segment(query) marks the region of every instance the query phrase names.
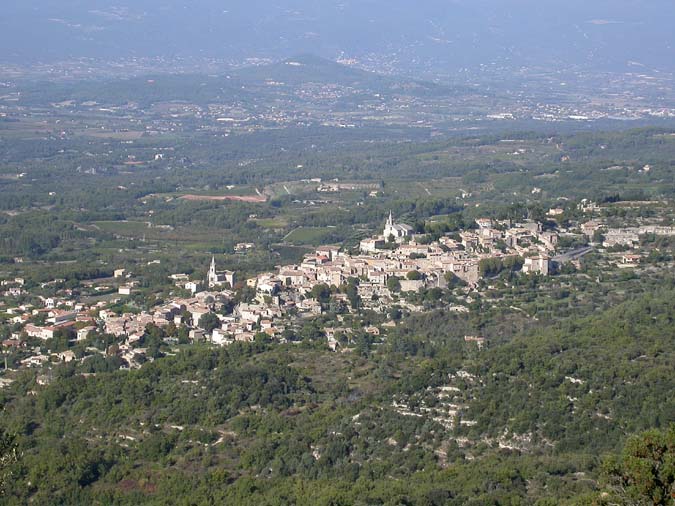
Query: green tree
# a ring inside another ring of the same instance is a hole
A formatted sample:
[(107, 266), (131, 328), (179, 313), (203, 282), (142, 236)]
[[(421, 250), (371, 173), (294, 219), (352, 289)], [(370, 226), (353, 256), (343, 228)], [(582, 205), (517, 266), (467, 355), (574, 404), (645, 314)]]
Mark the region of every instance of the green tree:
[(498, 258), (485, 258), (480, 260), (479, 265), (479, 270), (481, 275), (485, 277), (491, 277), (495, 276), (501, 272), (504, 268), (502, 260)]
[(419, 271), (413, 270), (406, 274), (406, 278), (409, 280), (414, 280), (414, 281), (422, 279), (422, 275)]
[(514, 272), (520, 270), (524, 264), (524, 259), (519, 256), (510, 256), (503, 259), (503, 267)]
[(392, 276), (388, 278), (387, 282), (387, 286), (391, 292), (398, 292), (401, 290), (401, 286), (399, 278), (395, 276)]
[(328, 285), (321, 283), (323, 284), (318, 284), (313, 287), (310, 293), (311, 297), (323, 304), (325, 304), (329, 302), (331, 294), (330, 288)]
[(359, 308), (361, 303), (361, 299), (358, 293), (358, 284), (359, 280), (356, 278), (349, 278), (347, 285), (344, 288), (344, 292), (347, 296), (353, 309), (355, 310)]
[(215, 313), (210, 312), (201, 316), (199, 320), (199, 327), (205, 330), (206, 333), (210, 333), (221, 325), (220, 321), (218, 317)]
[(462, 287), (468, 284), (452, 272), (450, 270), (444, 274), (445, 279), (448, 284), (448, 289), (453, 289), (457, 287)]
[(600, 244), (604, 242), (605, 238), (604, 234), (602, 229), (598, 229), (596, 230), (595, 230), (592, 236), (592, 242)]
[(604, 473), (613, 500), (623, 505), (655, 505), (672, 506), (675, 502), (675, 423), (668, 429), (663, 431), (655, 430), (648, 431), (629, 439), (621, 455), (617, 458), (609, 458), (604, 465)]
[(15, 442), (14, 437), (6, 433), (2, 432), (0, 435), (0, 497), (5, 494), (5, 488), (7, 481), (12, 477), (11, 466), (16, 463), (18, 459), (16, 443)]

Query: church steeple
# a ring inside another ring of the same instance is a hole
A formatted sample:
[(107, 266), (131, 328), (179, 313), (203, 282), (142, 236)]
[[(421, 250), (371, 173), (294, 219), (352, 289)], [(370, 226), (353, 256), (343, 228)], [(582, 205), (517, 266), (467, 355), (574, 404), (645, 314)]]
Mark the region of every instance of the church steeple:
[(387, 222), (387, 226), (391, 227), (392, 225), (393, 227), (393, 215), (391, 209), (390, 212)]
[(217, 276), (215, 260), (215, 256), (212, 256), (212, 260), (210, 266), (207, 278), (209, 286), (209, 287), (213, 287), (214, 286), (216, 281), (217, 281)]

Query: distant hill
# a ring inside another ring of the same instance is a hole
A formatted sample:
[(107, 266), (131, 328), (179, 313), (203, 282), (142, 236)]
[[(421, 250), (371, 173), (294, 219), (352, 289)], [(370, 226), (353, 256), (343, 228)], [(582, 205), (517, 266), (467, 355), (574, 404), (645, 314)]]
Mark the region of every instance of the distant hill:
[(252, 66), (241, 69), (231, 74), (237, 78), (248, 81), (256, 80), (260, 81), (269, 80), (281, 81), (289, 85), (297, 85), (305, 82), (328, 83), (339, 83), (345, 85), (360, 85), (377, 82), (383, 85), (390, 83), (391, 79), (380, 75), (344, 65), (324, 58), (309, 54), (305, 54), (286, 59), (280, 62), (268, 65)]
[(22, 86), (22, 102), (26, 104), (47, 104), (70, 100), (118, 104), (137, 102), (143, 106), (162, 101), (187, 101), (206, 104), (221, 101), (225, 97), (246, 102), (273, 96), (283, 90), (296, 89), (304, 84), (332, 85), (352, 88), (358, 92), (379, 93), (385, 96), (393, 94), (417, 97), (426, 96), (447, 96), (459, 93), (472, 93), (474, 89), (467, 87), (450, 87), (422, 81), (386, 76), (354, 68), (312, 55), (301, 55), (278, 63), (246, 67), (230, 72), (226, 75), (208, 76), (195, 74), (146, 76), (113, 80), (109, 79), (78, 82), (51, 83), (47, 86), (40, 82), (27, 83)]
[(422, 2), (407, 0), (345, 0), (338, 2), (307, 0), (197, 0), (190, 2), (174, 0), (33, 0), (24, 2), (5, 2), (0, 20), (0, 59), (15, 61), (51, 61), (73, 57), (121, 58), (138, 57), (194, 57), (236, 59), (263, 57), (277, 60), (308, 52), (334, 59), (341, 54), (361, 59), (384, 58), (396, 67), (412, 67), (432, 63), (440, 69), (449, 70), (490, 62), (515, 67), (519, 65), (565, 66), (572, 65), (627, 69), (653, 68), (675, 70), (675, 34), (671, 26), (675, 13), (675, 3), (670, 0), (568, 0), (564, 2), (549, 0), (426, 0)]
[(443, 95), (453, 94), (459, 92), (469, 92), (474, 91), (467, 87), (452, 87), (440, 85), (421, 80), (415, 80), (399, 77), (394, 77), (366, 71), (311, 54), (304, 54), (268, 65), (254, 66), (247, 67), (230, 73), (231, 77), (244, 82), (267, 82), (271, 81), (295, 87), (305, 83), (334, 84), (384, 93), (392, 92), (414, 96)]

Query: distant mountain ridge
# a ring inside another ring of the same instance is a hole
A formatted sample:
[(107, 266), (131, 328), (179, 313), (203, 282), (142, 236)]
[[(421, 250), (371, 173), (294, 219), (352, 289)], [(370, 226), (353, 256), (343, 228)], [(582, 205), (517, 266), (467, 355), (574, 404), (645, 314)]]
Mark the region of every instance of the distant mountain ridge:
[(222, 58), (242, 61), (247, 58), (269, 58), (277, 60), (308, 52), (334, 59), (341, 54), (364, 59), (386, 57), (396, 66), (414, 66), (427, 62), (448, 70), (483, 64), (560, 66), (575, 65), (597, 68), (649, 68), (675, 71), (675, 33), (671, 26), (675, 13), (675, 3), (670, 0), (568, 0), (564, 2), (549, 0), (429, 0), (420, 3), (409, 0), (345, 0), (338, 2), (307, 0), (196, 0), (188, 3), (177, 0), (29, 0), (20, 2), (6, 2), (0, 20), (0, 60), (21, 62), (34, 61), (54, 61), (77, 57), (111, 58), (166, 57)]

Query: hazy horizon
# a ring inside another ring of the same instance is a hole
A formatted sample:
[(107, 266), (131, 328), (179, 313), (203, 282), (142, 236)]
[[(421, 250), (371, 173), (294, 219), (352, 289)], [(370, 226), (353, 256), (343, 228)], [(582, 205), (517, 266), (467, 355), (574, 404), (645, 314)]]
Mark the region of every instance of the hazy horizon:
[(304, 53), (311, 53), (334, 59), (341, 56), (358, 59), (385, 58), (401, 68), (430, 65), (445, 71), (491, 63), (515, 67), (522, 65), (559, 68), (571, 65), (598, 69), (623, 70), (630, 68), (670, 71), (675, 69), (675, 36), (669, 24), (675, 15), (675, 3), (657, 0), (648, 3), (634, 0), (571, 1), (562, 3), (515, 0), (508, 2), (493, 0), (430, 0), (421, 5), (410, 1), (394, 0), (346, 1), (339, 3), (298, 0), (277, 1), (263, 0), (224, 2), (202, 0), (189, 4), (177, 1), (141, 0), (132, 2), (128, 0), (67, 0), (57, 3), (44, 0), (33, 0), (5, 5), (5, 14), (0, 22), (0, 45), (3, 49), (1, 60), (18, 63), (53, 62), (82, 57), (104, 59), (157, 57), (214, 58), (241, 60), (252, 58), (280, 59)]

